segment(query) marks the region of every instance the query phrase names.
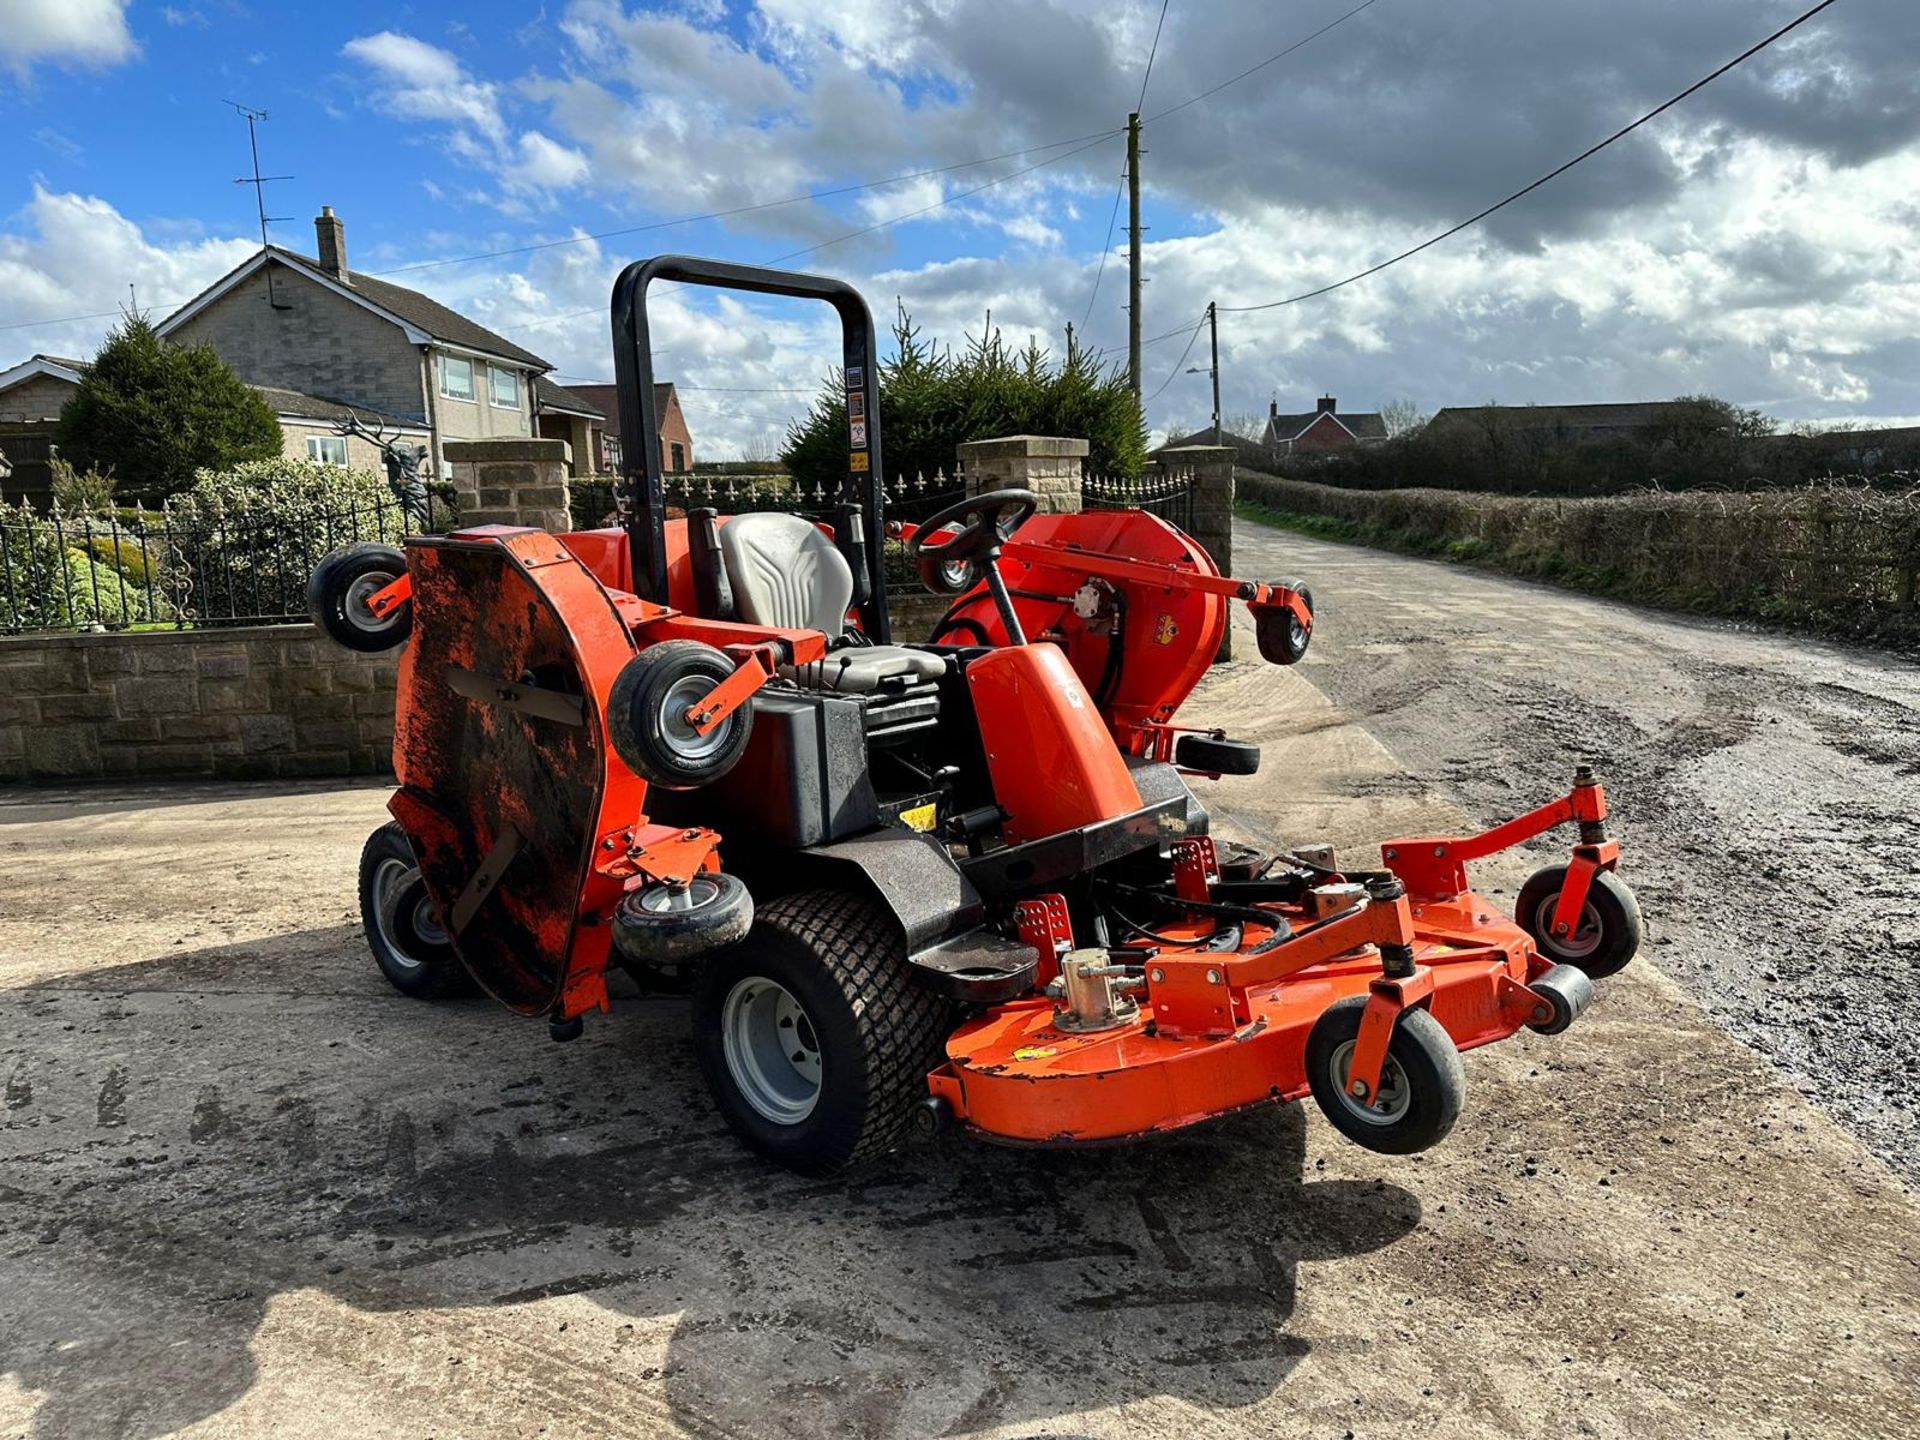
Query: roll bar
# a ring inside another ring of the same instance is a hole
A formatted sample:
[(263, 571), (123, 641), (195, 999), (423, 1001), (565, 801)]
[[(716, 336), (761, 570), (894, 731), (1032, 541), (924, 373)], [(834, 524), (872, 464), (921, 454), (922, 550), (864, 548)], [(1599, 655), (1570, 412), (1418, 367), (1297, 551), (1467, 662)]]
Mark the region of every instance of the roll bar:
[(611, 314), (620, 429), (629, 442), (622, 447), (622, 471), (627, 503), (621, 507), (630, 547), (634, 582), (642, 597), (667, 603), (666, 508), (646, 298), (654, 280), (821, 300), (833, 306), (841, 319), (850, 452), (849, 468), (835, 511), (835, 540), (854, 574), (862, 630), (877, 643), (890, 642), (883, 539), (884, 492), (879, 417), (879, 391), (872, 317), (863, 297), (850, 285), (831, 278), (668, 254), (628, 265), (620, 274), (612, 291)]

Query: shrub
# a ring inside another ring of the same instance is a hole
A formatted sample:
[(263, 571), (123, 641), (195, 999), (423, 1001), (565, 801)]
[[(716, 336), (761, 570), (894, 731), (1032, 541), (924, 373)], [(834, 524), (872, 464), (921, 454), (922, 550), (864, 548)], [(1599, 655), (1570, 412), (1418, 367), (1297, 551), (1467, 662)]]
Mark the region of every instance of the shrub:
[(333, 548), (359, 539), (398, 542), (406, 528), (386, 481), (370, 471), (337, 468), (311, 461), (276, 457), (219, 470), (200, 470), (191, 487), (167, 500), (163, 520), (165, 580), (184, 611), (198, 618), (271, 617), (298, 615), (305, 609), (305, 586), (314, 564)]
[(101, 624), (112, 628), (171, 619), (175, 612), (162, 592), (141, 579), (145, 568), (130, 569), (102, 555), (97, 546), (107, 544), (112, 555), (110, 538), (89, 535), (90, 522), (80, 521), (75, 531), (64, 521), (41, 516), (23, 503), (18, 506), (0, 505), (0, 630), (75, 629)]
[(107, 337), (73, 399), (64, 408), (57, 433), (61, 451), (77, 468), (113, 473), (138, 493), (161, 498), (191, 485), (197, 470), (275, 456), (283, 443), (278, 422), (258, 392), (240, 380), (209, 346), (172, 346), (162, 340), (143, 316), (132, 314)]
[(93, 469), (79, 470), (64, 458), (56, 455), (50, 461), (52, 500), (67, 515), (98, 515), (110, 513), (114, 507), (116, 485), (111, 472), (103, 473)]
[[(957, 356), (922, 339), (903, 307), (894, 323), (895, 357), (879, 366), (883, 460), (889, 476), (952, 472), (959, 443), (1014, 434), (1048, 434), (1089, 440), (1089, 467), (1099, 473), (1138, 475), (1146, 455), (1146, 429), (1139, 409), (1119, 368), (1105, 366), (1068, 333), (1065, 356), (1058, 362), (1035, 342), (1020, 351), (1009, 350), (997, 329), (985, 338), (970, 338)], [(849, 469), (848, 421), (844, 390), (837, 372), (806, 417), (789, 430), (782, 460), (799, 483), (838, 489)]]

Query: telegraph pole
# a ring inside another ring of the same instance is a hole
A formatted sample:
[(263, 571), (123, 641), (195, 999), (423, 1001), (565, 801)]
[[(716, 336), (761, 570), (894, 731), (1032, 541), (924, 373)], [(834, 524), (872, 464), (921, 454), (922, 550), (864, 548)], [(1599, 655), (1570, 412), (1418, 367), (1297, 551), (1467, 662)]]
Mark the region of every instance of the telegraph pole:
[(1222, 425), (1217, 325), (1217, 302), (1210, 301), (1207, 314), (1210, 333), (1211, 361), (1213, 442), (1216, 446), (1222, 444)]
[(1141, 401), (1142, 388), (1141, 375), (1141, 251), (1139, 145), (1141, 119), (1137, 111), (1129, 114), (1127, 129), (1127, 168), (1129, 199), (1129, 363), (1128, 370), (1130, 387), (1137, 404)]

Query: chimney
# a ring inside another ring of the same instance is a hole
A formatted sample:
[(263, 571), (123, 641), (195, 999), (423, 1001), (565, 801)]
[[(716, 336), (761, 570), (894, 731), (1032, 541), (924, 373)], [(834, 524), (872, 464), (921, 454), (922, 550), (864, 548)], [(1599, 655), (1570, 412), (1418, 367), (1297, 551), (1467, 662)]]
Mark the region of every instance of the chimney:
[(1277, 399), (1270, 399), (1270, 419), (1277, 418), (1278, 412)]
[(319, 267), (344, 283), (350, 283), (346, 255), (343, 222), (334, 215), (331, 205), (326, 205), (315, 221)]
[(1316, 413), (1327, 414), (1334, 414), (1337, 409), (1337, 401), (1335, 397), (1329, 396), (1321, 396), (1318, 402)]

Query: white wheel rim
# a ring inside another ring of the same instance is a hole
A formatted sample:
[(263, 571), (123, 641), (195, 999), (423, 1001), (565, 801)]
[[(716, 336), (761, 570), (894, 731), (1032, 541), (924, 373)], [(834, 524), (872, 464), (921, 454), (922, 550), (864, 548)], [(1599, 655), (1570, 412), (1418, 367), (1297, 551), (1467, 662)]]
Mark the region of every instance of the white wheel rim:
[(693, 877), (686, 886), (677, 888), (664, 884), (655, 884), (639, 892), (634, 900), (640, 910), (650, 913), (676, 913), (697, 910), (711, 904), (720, 895), (720, 883), (708, 875), (700, 874)]
[(1535, 928), (1558, 955), (1574, 960), (1588, 958), (1599, 949), (1603, 938), (1601, 922), (1596, 908), (1590, 900), (1584, 905), (1579, 922), (1571, 935), (1554, 935), (1553, 926), (1561, 892), (1555, 892), (1541, 901), (1535, 912)]
[[(396, 906), (402, 893), (419, 879), (419, 868), (397, 858), (386, 858), (379, 863), (374, 876), (375, 920), (382, 940), (391, 957), (405, 967), (412, 968), (425, 963), (401, 942), (398, 932)], [(435, 914), (431, 899), (422, 888), (407, 918), (412, 932), (421, 942), (437, 946), (448, 943), (446, 935)]]
[(670, 686), (662, 702), (660, 728), (666, 743), (681, 760), (693, 762), (705, 759), (721, 748), (727, 739), (731, 717), (703, 736), (686, 717), (715, 687), (716, 681), (706, 676), (686, 676)]
[(782, 985), (762, 977), (748, 977), (734, 984), (723, 1005), (721, 1027), (722, 1050), (734, 1085), (759, 1116), (777, 1125), (796, 1125), (810, 1115), (818, 1101), (822, 1080), (822, 1062), (817, 1035), (803, 1007)]
[(1412, 1098), (1411, 1087), (1403, 1067), (1390, 1053), (1383, 1063), (1378, 1093), (1365, 1102), (1353, 1096), (1349, 1088), (1351, 1063), (1357, 1041), (1347, 1041), (1337, 1048), (1329, 1061), (1330, 1078), (1338, 1095), (1350, 1114), (1370, 1125), (1385, 1126), (1396, 1123), (1408, 1114)]
[(349, 584), (343, 607), (347, 617), (356, 628), (371, 633), (384, 632), (399, 623), (401, 607), (396, 606), (384, 617), (377, 615), (371, 607), (372, 597), (393, 583), (397, 577), (376, 570), (359, 575)]

